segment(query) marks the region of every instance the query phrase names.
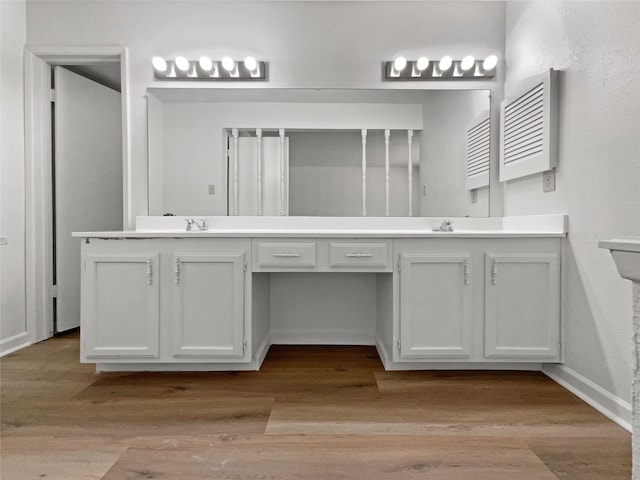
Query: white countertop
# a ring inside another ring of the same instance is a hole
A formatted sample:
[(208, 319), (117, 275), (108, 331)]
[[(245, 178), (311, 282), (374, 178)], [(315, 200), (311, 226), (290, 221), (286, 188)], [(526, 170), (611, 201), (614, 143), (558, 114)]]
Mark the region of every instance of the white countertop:
[(90, 238), (204, 238), (229, 237), (309, 237), (390, 238), (424, 237), (443, 238), (479, 238), (502, 237), (506, 238), (515, 237), (564, 237), (565, 233), (547, 232), (506, 231), (501, 230), (489, 231), (471, 231), (435, 232), (428, 230), (397, 230), (391, 229), (369, 230), (322, 229), (316, 230), (302, 229), (211, 229), (206, 231), (194, 231), (190, 232), (168, 230), (84, 232), (74, 232), (73, 237)]
[(137, 230), (84, 232), (74, 232), (73, 237), (90, 238), (203, 238), (228, 237), (333, 237), (374, 238), (463, 238), (566, 237), (566, 215), (545, 215), (543, 216), (474, 218), (451, 218), (454, 228), (453, 232), (432, 232), (432, 224), (441, 222), (444, 218), (436, 217), (202, 217), (193, 216), (197, 219), (204, 218), (209, 226), (207, 231), (185, 231), (185, 217), (137, 217)]

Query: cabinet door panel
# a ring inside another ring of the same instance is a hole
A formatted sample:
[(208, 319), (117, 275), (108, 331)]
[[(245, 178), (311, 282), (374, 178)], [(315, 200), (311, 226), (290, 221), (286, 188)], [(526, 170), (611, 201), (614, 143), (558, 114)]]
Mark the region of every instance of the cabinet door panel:
[(173, 315), (173, 356), (243, 357), (244, 327), (244, 253), (231, 254), (176, 254), (173, 259), (174, 264)]
[(559, 262), (557, 253), (513, 254), (487, 253), (485, 259), (486, 286), (485, 291), (485, 357), (557, 357), (559, 353)]
[(159, 297), (158, 253), (127, 253), (117, 252), (115, 253), (88, 253), (86, 257), (82, 323), (82, 333), (85, 358), (116, 356), (135, 357), (158, 357)]
[(470, 281), (471, 260), (469, 255), (463, 254), (446, 255), (426, 254), (401, 254), (401, 323), (400, 327), (401, 337), (400, 352), (402, 357), (468, 357), (470, 350), (472, 299)]

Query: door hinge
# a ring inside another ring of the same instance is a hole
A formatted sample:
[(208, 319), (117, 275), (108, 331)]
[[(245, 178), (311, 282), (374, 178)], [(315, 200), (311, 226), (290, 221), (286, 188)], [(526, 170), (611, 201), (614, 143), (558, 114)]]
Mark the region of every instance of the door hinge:
[(401, 341), (399, 338), (397, 341), (397, 349), (400, 350), (401, 350)]
[(56, 102), (57, 98), (56, 91), (55, 89), (51, 89), (50, 92), (50, 101), (52, 102)]
[(49, 293), (50, 297), (55, 298), (57, 297), (58, 289), (57, 290), (57, 285), (51, 285), (49, 288)]

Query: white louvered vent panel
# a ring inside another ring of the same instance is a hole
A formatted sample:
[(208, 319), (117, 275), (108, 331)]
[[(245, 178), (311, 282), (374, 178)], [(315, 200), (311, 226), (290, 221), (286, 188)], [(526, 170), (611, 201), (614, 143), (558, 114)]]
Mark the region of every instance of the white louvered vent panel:
[(555, 111), (557, 100), (553, 69), (535, 79), (524, 89), (512, 99), (505, 100), (501, 106), (500, 180), (504, 181), (548, 170), (556, 166), (555, 143)]
[(489, 185), (490, 151), (490, 120), (489, 113), (486, 113), (477, 121), (472, 124), (467, 130), (467, 159), (466, 188), (467, 190), (483, 187)]
[(544, 145), (543, 133), (544, 109), (544, 93), (543, 84), (540, 83), (515, 101), (505, 108), (504, 143), (504, 164), (525, 159), (542, 152)]

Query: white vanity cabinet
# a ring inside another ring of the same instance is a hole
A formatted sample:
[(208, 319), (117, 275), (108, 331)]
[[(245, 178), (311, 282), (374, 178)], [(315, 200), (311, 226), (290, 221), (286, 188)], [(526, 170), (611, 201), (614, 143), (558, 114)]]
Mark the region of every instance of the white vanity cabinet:
[(84, 254), (81, 312), (82, 358), (93, 359), (114, 357), (123, 358), (143, 358), (147, 361), (158, 357), (159, 347), (160, 297), (160, 284), (161, 280), (159, 264), (160, 251), (132, 248), (126, 251), (89, 251)]
[(231, 253), (174, 253), (172, 260), (173, 267), (172, 310), (171, 322), (172, 332), (172, 355), (176, 357), (243, 358), (246, 345), (244, 333), (244, 277), (246, 269), (245, 252)]
[[(120, 369), (135, 369), (135, 365), (150, 366), (157, 363), (159, 369), (168, 369), (167, 365), (176, 363), (193, 364), (222, 364), (232, 369), (232, 364), (249, 364), (257, 350), (252, 345), (251, 309), (252, 305), (252, 277), (247, 268), (251, 252), (251, 239), (188, 239), (184, 238), (106, 239), (93, 238), (82, 244), (83, 258), (81, 352), (82, 361), (121, 365)], [(264, 336), (267, 328), (260, 324), (256, 330)], [(254, 315), (264, 324), (264, 316)], [(255, 336), (255, 344), (265, 340)]]
[(560, 270), (558, 253), (508, 253), (486, 252), (485, 260), (485, 356), (489, 358), (526, 357), (544, 360), (557, 359), (560, 351)]
[(400, 354), (403, 358), (440, 357), (468, 358), (470, 354), (472, 313), (471, 270), (471, 257), (469, 253), (457, 253), (443, 254), (421, 253), (415, 254), (405, 253), (400, 255)]
[(435, 232), (425, 229), (425, 219), (331, 219), (333, 230), (325, 226), (326, 219), (275, 217), (208, 217), (209, 231), (182, 232), (183, 218), (162, 219), (171, 229), (155, 231), (142, 219), (139, 231), (82, 234), (82, 283), (81, 361), (96, 363), (100, 371), (171, 370), (258, 370), (272, 343), (375, 344), (386, 370), (441, 369), (540, 369), (543, 364), (561, 362), (560, 262), (565, 232), (565, 217), (559, 216), (528, 232), (516, 229), (527, 219), (505, 220), (512, 230)]
[[(450, 239), (395, 240), (394, 244), (398, 273), (394, 278), (394, 321), (393, 338), (378, 337), (379, 350), (397, 365), (408, 362), (491, 363), (539, 363), (560, 361), (560, 258), (561, 240), (552, 238)], [(388, 350), (393, 345), (393, 356)]]

